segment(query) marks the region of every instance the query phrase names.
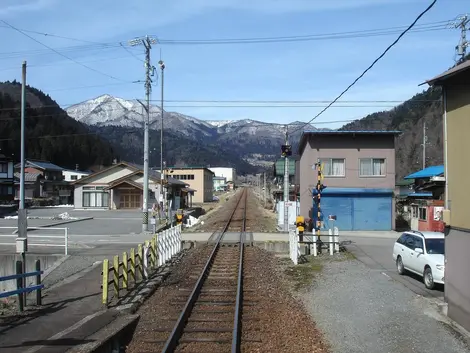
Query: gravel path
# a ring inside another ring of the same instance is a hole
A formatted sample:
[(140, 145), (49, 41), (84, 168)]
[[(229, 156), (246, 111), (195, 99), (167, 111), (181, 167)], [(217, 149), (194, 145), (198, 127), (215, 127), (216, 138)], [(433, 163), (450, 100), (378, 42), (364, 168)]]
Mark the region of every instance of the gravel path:
[(322, 273), (315, 281), (315, 286), (302, 295), (304, 303), (310, 313), (331, 344), (333, 353), (389, 353), (406, 353), (410, 352), (423, 353), (466, 353), (470, 351), (461, 338), (443, 324), (430, 316), (434, 309), (427, 300), (416, 295), (398, 283), (386, 277), (379, 271), (372, 270), (356, 260), (348, 261), (333, 261), (325, 264)]

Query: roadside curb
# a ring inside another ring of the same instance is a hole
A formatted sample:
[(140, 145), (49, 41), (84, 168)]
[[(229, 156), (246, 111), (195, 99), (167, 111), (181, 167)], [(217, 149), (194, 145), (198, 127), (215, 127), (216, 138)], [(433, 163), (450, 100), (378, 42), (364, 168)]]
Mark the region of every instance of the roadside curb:
[(470, 345), (470, 332), (466, 330), (466, 329), (456, 322), (447, 316), (448, 304), (444, 302), (435, 302), (434, 304), (437, 306), (438, 310), (438, 316), (437, 320), (453, 329), (458, 335), (460, 335), (463, 340), (469, 345)]
[(67, 351), (71, 353), (94, 353), (106, 350), (107, 351), (111, 351), (111, 349), (107, 350), (105, 349), (111, 345), (111, 347), (117, 343), (116, 338), (121, 337), (125, 339), (126, 334), (131, 334), (125, 331), (131, 331), (137, 324), (140, 318), (140, 315), (120, 315), (110, 323), (92, 335), (87, 337), (91, 342), (77, 346)]
[[(69, 220), (65, 220), (61, 222), (53, 223), (48, 224), (40, 226), (42, 228), (46, 228), (55, 226), (60, 225), (72, 223), (89, 220), (93, 219), (95, 217), (84, 217), (84, 218)], [(37, 230), (38, 229), (31, 229), (28, 227), (27, 231), (29, 232)], [(18, 230), (17, 228), (12, 234), (17, 234)]]
[(65, 255), (59, 259), (51, 265), (48, 269), (44, 270), (43, 275), (41, 279), (44, 280), (50, 273), (56, 269), (66, 261), (70, 256), (71, 255)]

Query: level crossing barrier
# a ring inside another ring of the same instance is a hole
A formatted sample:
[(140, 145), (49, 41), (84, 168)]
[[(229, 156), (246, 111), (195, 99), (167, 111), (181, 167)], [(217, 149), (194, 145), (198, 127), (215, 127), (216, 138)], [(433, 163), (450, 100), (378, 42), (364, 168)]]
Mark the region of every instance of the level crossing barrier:
[(118, 254), (113, 257), (112, 266), (107, 258), (103, 261), (102, 280), (102, 302), (105, 307), (109, 307), (109, 286), (112, 286), (112, 290), (115, 297), (119, 299), (121, 290), (127, 290), (135, 287), (150, 276), (150, 272), (155, 270), (166, 263), (175, 255), (180, 252), (182, 248), (181, 237), (182, 226), (178, 225), (155, 234), (151, 239), (146, 241), (142, 244), (138, 244), (137, 249), (131, 248), (129, 252), (123, 252), (120, 258)]
[[(35, 271), (26, 273), (23, 273), (24, 266), (22, 261), (16, 261), (16, 274), (7, 276), (0, 277), (0, 282), (8, 281), (12, 280), (16, 280), (17, 288), (16, 290), (5, 292), (0, 293), (0, 298), (5, 298), (17, 295), (17, 302), (19, 311), (21, 312), (24, 310), (24, 306), (26, 306), (26, 294), (35, 291), (36, 293), (36, 305), (42, 305), (42, 290), (44, 286), (41, 282), (41, 275), (44, 273), (41, 269), (40, 260), (36, 260), (35, 265)], [(26, 278), (31, 277), (36, 277), (35, 285), (26, 286)]]
[[(68, 234), (68, 228), (42, 227), (28, 227), (27, 230), (36, 230), (59, 231), (64, 234), (27, 234), (28, 242), (28, 247), (64, 247), (64, 254), (68, 256), (68, 247), (69, 243)], [(15, 239), (20, 235), (16, 234), (0, 234), (0, 246), (10, 246), (15, 247), (16, 245)], [(2, 229), (11, 230), (18, 230), (18, 227), (0, 227), (0, 233)], [(4, 242), (4, 239), (13, 239), (13, 242)]]

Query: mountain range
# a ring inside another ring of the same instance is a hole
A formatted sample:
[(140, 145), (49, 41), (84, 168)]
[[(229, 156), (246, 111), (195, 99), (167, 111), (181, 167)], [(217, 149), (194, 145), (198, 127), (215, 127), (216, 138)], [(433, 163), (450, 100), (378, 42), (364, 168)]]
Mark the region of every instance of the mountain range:
[[(280, 147), (285, 138), (285, 125), (262, 122), (254, 120), (216, 121), (207, 121), (175, 112), (164, 111), (164, 159), (168, 165), (177, 165), (214, 164), (236, 166), (240, 173), (253, 172), (271, 164), (280, 155)], [(98, 97), (66, 108), (67, 114), (80, 122), (89, 126), (100, 135), (110, 140), (113, 145), (122, 156), (132, 160), (141, 158), (142, 143), (140, 143), (146, 111), (141, 103), (136, 100), (127, 100), (106, 94)], [(162, 116), (160, 107), (151, 104), (149, 121), (150, 137), (150, 151), (159, 151), (150, 156), (150, 163), (156, 166), (160, 165), (159, 148), (160, 135), (153, 132), (160, 130)], [(293, 122), (288, 124), (290, 129), (303, 125), (303, 122)], [(292, 141), (299, 141), (301, 130), (291, 136)], [(198, 155), (194, 152), (196, 147), (199, 151)], [(315, 129), (312, 125), (306, 129)]]

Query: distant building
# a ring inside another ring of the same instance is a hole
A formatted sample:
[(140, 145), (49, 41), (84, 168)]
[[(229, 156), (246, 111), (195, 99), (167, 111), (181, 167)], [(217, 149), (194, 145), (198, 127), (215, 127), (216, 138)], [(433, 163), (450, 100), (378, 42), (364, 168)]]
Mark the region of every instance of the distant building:
[[(68, 204), (72, 202), (73, 198), (73, 187), (69, 185), (69, 183), (64, 180), (63, 168), (48, 161), (27, 159), (25, 162), (25, 198), (43, 198), (52, 199), (53, 203), (58, 204)], [(21, 165), (20, 163), (15, 165), (15, 176), (16, 198), (19, 198), (19, 193)]]
[(83, 171), (78, 169), (78, 164), (75, 170), (68, 169), (64, 169), (63, 171), (64, 179), (65, 181), (70, 182), (75, 181), (83, 177), (93, 174), (93, 172), (91, 171)]
[(188, 184), (190, 188), (195, 190), (194, 193), (193, 202), (196, 203), (213, 202), (213, 181), (214, 173), (210, 169), (203, 167), (167, 167), (170, 176), (187, 184)]
[(215, 191), (220, 191), (225, 190), (225, 189), (227, 186), (227, 181), (225, 177), (221, 177), (215, 176), (213, 178), (213, 186)]
[(14, 167), (12, 159), (8, 158), (4, 155), (0, 153), (0, 201), (13, 201), (14, 197)]
[[(135, 164), (124, 162), (120, 162), (102, 170), (79, 179), (71, 183), (74, 187), (74, 207), (80, 209), (142, 209), (143, 205), (143, 167)], [(186, 183), (167, 176), (165, 184), (168, 194), (167, 201), (172, 200), (172, 210), (183, 208), (191, 202), (184, 197), (190, 195), (193, 190), (186, 188)], [(161, 189), (161, 182), (160, 173), (152, 170), (149, 170), (149, 188), (148, 205), (150, 209), (153, 203), (157, 203), (160, 201)]]
[(210, 170), (214, 173), (216, 177), (224, 177), (226, 180), (226, 182), (235, 182), (236, 180), (236, 170), (235, 168), (223, 167), (211, 167)]

